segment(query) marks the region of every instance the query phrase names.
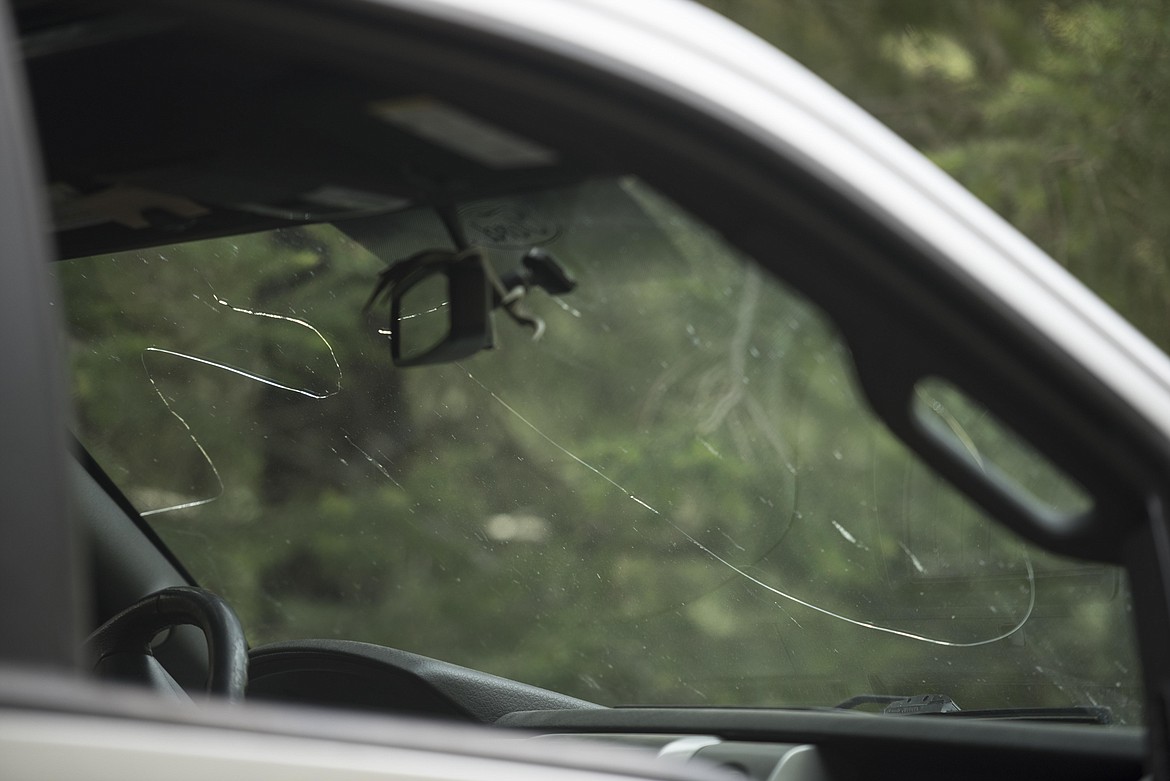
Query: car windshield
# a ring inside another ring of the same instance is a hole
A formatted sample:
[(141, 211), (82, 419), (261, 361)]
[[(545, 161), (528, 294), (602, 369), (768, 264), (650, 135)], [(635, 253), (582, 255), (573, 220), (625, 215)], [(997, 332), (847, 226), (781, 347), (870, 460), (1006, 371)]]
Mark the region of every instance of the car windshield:
[[(634, 177), (604, 177), (455, 206), (457, 222), (500, 278), (519, 268), (527, 250), (542, 247), (577, 284), (567, 293), (532, 287), (510, 318), (502, 306), (494, 314), (494, 348), (420, 366), (396, 366), (390, 354), (389, 304), (373, 294), (386, 267), (423, 250), (451, 248), (452, 236), (434, 208), (408, 208), (356, 229), (341, 220), (59, 262), (54, 266), (66, 313), (77, 435), (82, 444), (200, 584), (224, 595), (236, 608), (254, 645), (295, 638), (344, 638), (388, 645), (606, 704), (830, 706), (858, 695), (946, 694), (963, 708), (1108, 707), (1115, 723), (1140, 723), (1142, 706), (1127, 584), (1120, 569), (1044, 553), (993, 522), (894, 438), (869, 410), (854, 381), (849, 350), (818, 310), (695, 218)], [(992, 458), (1056, 510), (1075, 510), (1085, 498), (1043, 460), (1013, 440), (976, 405), (941, 383), (919, 387), (920, 417), (950, 432), (976, 462)], [(401, 319), (439, 317), (449, 303), (441, 293)]]

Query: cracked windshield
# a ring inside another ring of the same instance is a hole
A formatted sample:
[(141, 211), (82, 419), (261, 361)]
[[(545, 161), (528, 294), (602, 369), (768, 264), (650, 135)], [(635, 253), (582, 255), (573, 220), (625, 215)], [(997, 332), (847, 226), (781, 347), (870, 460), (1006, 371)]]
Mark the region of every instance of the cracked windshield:
[[(522, 195), (63, 262), (54, 267), (65, 296), (79, 439), (201, 585), (223, 594), (239, 612), (253, 645), (304, 637), (355, 639), (399, 648), (607, 704), (831, 706), (861, 695), (945, 695), (967, 709), (1081, 706), (1106, 710), (1113, 723), (1140, 723), (1142, 716), (1127, 586), (1117, 569), (1042, 553), (993, 523), (904, 448), (870, 412), (853, 381), (849, 351), (819, 311), (637, 178), (605, 178)], [(920, 416), (933, 417), (981, 462), (1003, 434), (976, 404), (947, 386), (920, 387)], [(1077, 507), (1082, 497), (1036, 455), (1022, 449), (999, 463), (1055, 507)]]

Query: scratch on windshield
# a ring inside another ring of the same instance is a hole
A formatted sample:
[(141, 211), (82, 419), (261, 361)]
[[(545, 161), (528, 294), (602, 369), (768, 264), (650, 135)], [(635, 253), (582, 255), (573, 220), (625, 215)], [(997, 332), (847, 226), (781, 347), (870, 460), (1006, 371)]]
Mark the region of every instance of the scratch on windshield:
[[(436, 313), (450, 306), (450, 302), (443, 301), (428, 309), (406, 314), (400, 314), (397, 320), (403, 321), (415, 319), (427, 315)], [(379, 335), (389, 337), (393, 336), (393, 331), (387, 328), (379, 328), (375, 330)]]
[(360, 453), (365, 458), (367, 462), (374, 466), (379, 472), (396, 486), (401, 488), (402, 484), (392, 476), (386, 467), (365, 450), (354, 442), (346, 432), (341, 432), (345, 441)]
[(581, 311), (567, 303), (559, 296), (551, 296), (551, 299), (564, 311), (576, 318), (581, 318), (582, 314)]
[(920, 574), (926, 574), (926, 569), (917, 556), (906, 546), (904, 542), (899, 541), (898, 544), (901, 549), (909, 559), (916, 571)]
[(830, 523), (845, 540), (863, 550), (868, 550), (868, 548), (865, 544), (861, 542), (850, 532), (838, 522), (834, 520)]
[(143, 517), (201, 506), (215, 501), (222, 496), (224, 487), (222, 476), (213, 459), (198, 438), (189, 423), (174, 407), (173, 402), (162, 390), (147, 358), (155, 361), (169, 359), (189, 362), (234, 375), (250, 381), (315, 400), (322, 400), (341, 393), (343, 380), (342, 370), (333, 347), (318, 329), (306, 321), (298, 318), (235, 306), (212, 292), (212, 296), (216, 304), (232, 313), (287, 322), (310, 331), (325, 345), (336, 371), (336, 381), (333, 387), (318, 389), (296, 386), (226, 363), (158, 346), (151, 346), (144, 349), (141, 355), (141, 360), (152, 389), (171, 415), (178, 421), (211, 470), (217, 487), (214, 495), (167, 506), (141, 511)]
[(709, 416), (699, 427), (700, 433), (709, 434), (717, 429), (732, 410), (743, 401), (746, 395), (747, 379), (746, 361), (761, 293), (761, 272), (754, 265), (746, 265), (744, 275), (744, 292), (737, 312), (735, 329), (728, 348), (727, 389), (715, 404)]
[[(656, 507), (575, 454), (555, 440), (522, 415), (460, 364), (467, 377), (507, 411), (549, 444), (573, 461), (608, 483), (630, 500), (664, 521), (676, 532), (709, 557), (744, 580), (778, 597), (833, 619), (864, 629), (938, 646), (958, 648), (970, 648), (994, 644), (1010, 637), (1022, 629), (1032, 617), (1036, 603), (1036, 580), (1033, 565), (1029, 557), (1024, 556), (1028, 593), (1028, 604), (1021, 618), (1006, 631), (983, 639), (961, 642), (919, 634), (851, 617), (831, 610), (764, 582), (717, 553), (661, 512)], [(848, 541), (860, 544), (843, 528), (835, 520), (833, 524)], [(800, 626), (793, 617), (781, 608), (782, 612)], [(906, 551), (915, 562), (913, 554)]]

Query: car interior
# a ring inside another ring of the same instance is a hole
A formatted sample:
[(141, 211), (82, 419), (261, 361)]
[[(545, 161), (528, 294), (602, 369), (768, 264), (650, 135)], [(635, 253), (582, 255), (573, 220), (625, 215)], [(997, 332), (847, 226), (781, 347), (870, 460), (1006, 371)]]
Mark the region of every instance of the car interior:
[[(1153, 551), (1165, 445), (1082, 368), (1063, 358), (1035, 329), (850, 193), (718, 118), (568, 53), (475, 27), (451, 25), (409, 4), (19, 0), (14, 7), (53, 228), (60, 308), (126, 280), (115, 269), (164, 252), (182, 260), (185, 246), (303, 249), (306, 241), (353, 248), (384, 272), (342, 277), (355, 321), (373, 317), (393, 344), (383, 355), (385, 402), (405, 375), (441, 363), (475, 381), (487, 405), (560, 461), (653, 512), (635, 468), (597, 468), (604, 456), (570, 446), (472, 363), (489, 346), (501, 355), (535, 335), (552, 343), (527, 376), (540, 377), (575, 319), (614, 324), (636, 304), (619, 296), (623, 272), (584, 261), (589, 245), (541, 216), (572, 208), (605, 221), (627, 197), (661, 226), (698, 218), (697, 238), (755, 260), (765, 277), (781, 279), (841, 336), (838, 357), (875, 420), (981, 512), (1036, 548), (1082, 563), (1013, 565), (981, 592), (953, 571), (946, 613), (926, 619), (872, 618), (780, 588), (678, 519), (662, 547), (700, 556), (771, 606), (814, 609), (886, 640), (940, 648), (1010, 637), (1031, 617), (1060, 613), (1044, 596), (1062, 588), (1130, 627), (1109, 634), (1135, 644), (1123, 690), (1028, 709), (1025, 695), (1000, 710), (981, 705), (958, 717), (927, 681), (904, 695), (847, 705), (778, 707), (681, 701), (665, 695), (623, 702), (606, 686), (554, 689), (457, 663), (466, 656), (417, 653), (352, 635), (281, 636), (274, 600), (247, 602), (201, 589), (221, 577), (198, 551), (200, 534), (230, 552), (253, 544), (241, 528), (205, 530), (196, 514), (233, 506), (231, 441), (196, 438), (197, 419), (172, 392), (196, 360), (253, 381), (251, 393), (288, 392), (317, 400), (333, 393), (331, 374), (354, 371), (308, 305), (298, 311), (301, 276), (261, 304), (236, 297), (228, 271), (212, 268), (191, 296), (157, 267), (151, 277), (184, 293), (165, 314), (194, 331), (213, 308), (296, 329), (307, 367), (256, 369), (175, 342), (134, 367), (140, 388), (120, 396), (109, 419), (78, 384), (69, 495), (80, 530), (89, 611), (84, 652), (96, 676), (131, 683), (183, 708), (208, 696), (490, 726), (537, 740), (647, 748), (665, 763), (701, 760), (753, 779), (899, 777), (1140, 778), (1161, 750), (1159, 689), (1170, 632)], [(996, 420), (1051, 472), (1022, 487), (1011, 455), (989, 468), (946, 421), (933, 426), (914, 402), (937, 381)], [(360, 603), (358, 586), (334, 583), (290, 553), (264, 572), (291, 595), (337, 591)], [(389, 445), (346, 430), (340, 462), (401, 485)], [(70, 320), (62, 341), (84, 356), (109, 322), (138, 322), (146, 316), (129, 305)], [(492, 540), (539, 540), (560, 533), (518, 511), (489, 518)], [(1009, 607), (969, 635), (951, 637), (950, 621), (990, 595)], [(120, 436), (158, 444), (124, 462), (101, 427), (106, 419)], [(292, 493), (314, 468), (291, 469), (262, 485)], [(860, 551), (856, 528), (835, 520), (823, 533)], [(1070, 506), (1033, 501), (1056, 483), (1072, 485)], [(408, 321), (440, 309), (451, 313), (434, 331)], [(310, 417), (309, 408), (264, 398), (287, 417)], [(659, 239), (648, 229), (628, 240), (640, 252)], [(321, 476), (342, 493), (350, 472)], [(905, 550), (908, 572), (932, 566)], [(189, 483), (162, 484), (167, 473), (191, 475)], [(347, 425), (361, 425), (364, 407), (348, 411)], [(308, 597), (286, 611), (310, 613)], [(598, 255), (619, 253), (598, 239)]]

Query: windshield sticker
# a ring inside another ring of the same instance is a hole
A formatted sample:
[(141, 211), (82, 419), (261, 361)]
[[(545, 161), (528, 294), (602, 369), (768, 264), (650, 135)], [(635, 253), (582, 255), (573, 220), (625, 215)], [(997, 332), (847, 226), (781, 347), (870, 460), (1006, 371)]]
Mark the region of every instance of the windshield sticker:
[(548, 244), (556, 239), (560, 233), (560, 228), (553, 222), (517, 204), (487, 203), (460, 210), (460, 215), (472, 243), (494, 248), (526, 250), (535, 246)]

